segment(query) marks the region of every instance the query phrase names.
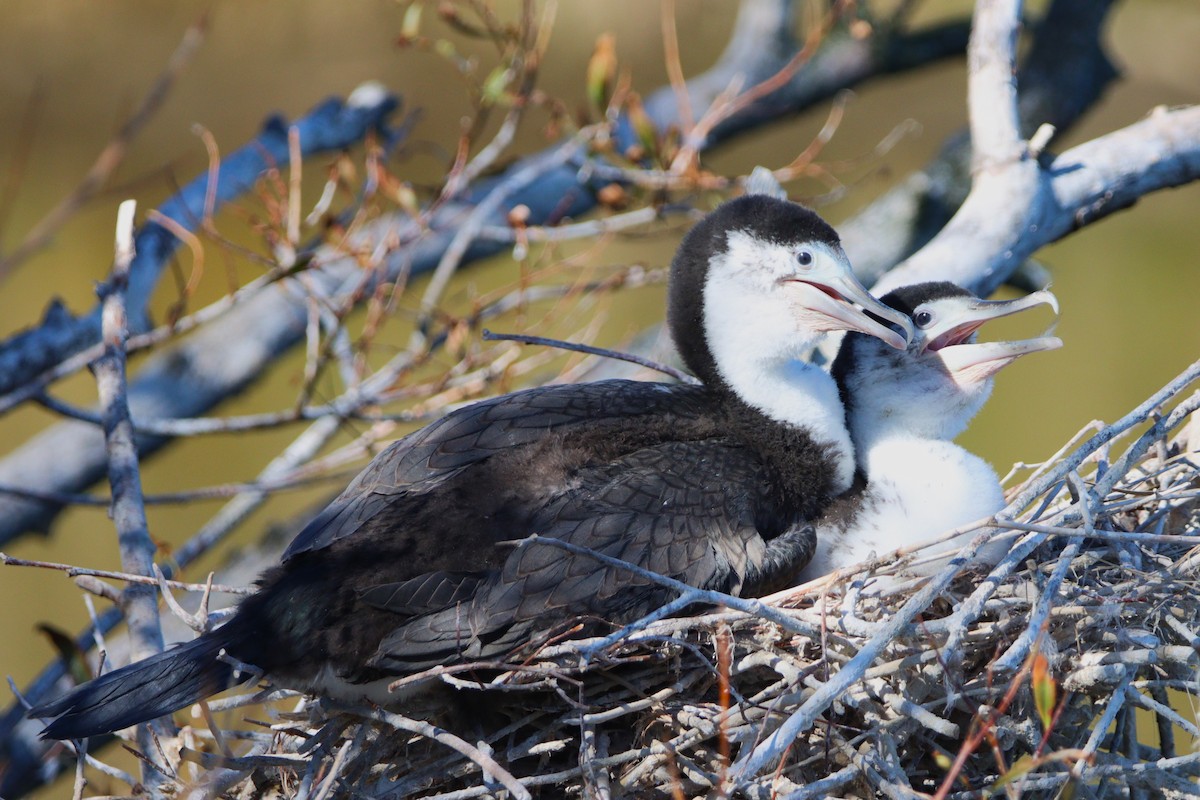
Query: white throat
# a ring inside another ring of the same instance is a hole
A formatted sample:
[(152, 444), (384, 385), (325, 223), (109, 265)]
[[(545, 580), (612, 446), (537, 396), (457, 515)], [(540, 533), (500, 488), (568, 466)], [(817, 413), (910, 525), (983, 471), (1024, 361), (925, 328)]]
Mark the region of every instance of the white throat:
[(832, 449), (837, 470), (832, 482), (832, 491), (839, 494), (851, 485), (855, 469), (854, 450), (845, 422), (845, 414), (835, 382), (827, 373), (801, 359), (819, 336), (802, 337), (798, 332), (790, 308), (764, 303), (762, 293), (751, 294), (735, 281), (723, 281), (718, 278), (707, 281), (705, 288), (705, 327), (708, 345), (719, 373), (726, 383), (743, 401), (775, 421), (806, 430), (815, 441)]

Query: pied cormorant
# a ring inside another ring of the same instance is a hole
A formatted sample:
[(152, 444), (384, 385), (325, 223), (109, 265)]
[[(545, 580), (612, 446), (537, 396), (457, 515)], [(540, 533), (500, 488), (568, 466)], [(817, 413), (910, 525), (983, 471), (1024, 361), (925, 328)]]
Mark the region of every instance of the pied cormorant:
[(618, 380), (530, 389), (465, 406), (386, 448), (297, 537), (226, 624), (190, 642), (102, 676), (30, 712), (51, 720), (44, 737), (80, 738), (156, 718), (233, 685), (237, 673), (223, 654), (260, 670), (279, 684), (354, 701), (394, 702), (387, 683), (435, 665), (500, 659), (577, 619), (621, 625), (675, 598), (671, 590), (620, 569), (524, 537), (558, 538), (702, 588), (746, 595), (795, 570), (811, 553), (812, 529), (803, 527), (852, 482), (855, 459), (834, 380), (801, 358), (826, 331), (854, 330), (902, 349), (913, 333), (908, 317), (876, 302), (856, 281), (834, 230), (808, 208), (757, 194), (725, 203), (688, 231), (671, 265), (668, 311), (670, 330), (685, 362), (702, 383), (696, 387)]

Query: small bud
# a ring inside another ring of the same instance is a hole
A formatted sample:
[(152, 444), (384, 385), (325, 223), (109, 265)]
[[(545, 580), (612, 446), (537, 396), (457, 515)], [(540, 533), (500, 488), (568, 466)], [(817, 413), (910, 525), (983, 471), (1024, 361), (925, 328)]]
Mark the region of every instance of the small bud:
[(600, 204), (606, 207), (614, 209), (620, 209), (625, 207), (629, 199), (624, 187), (616, 183), (610, 183), (601, 188), (597, 193), (597, 198)]
[(873, 27), (869, 21), (859, 18), (850, 23), (849, 28), (849, 32), (852, 37), (857, 40), (864, 40), (870, 37), (873, 32)]
[(523, 204), (512, 207), (507, 216), (507, 220), (510, 226), (516, 228), (524, 228), (531, 214), (529, 207)]

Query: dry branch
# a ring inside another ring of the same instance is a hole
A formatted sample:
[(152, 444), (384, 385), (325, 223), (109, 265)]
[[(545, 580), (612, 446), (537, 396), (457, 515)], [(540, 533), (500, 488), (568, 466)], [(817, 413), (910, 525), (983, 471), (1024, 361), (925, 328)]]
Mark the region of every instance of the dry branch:
[[(117, 218), (115, 258), (111, 282), (103, 298), (102, 330), (104, 353), (93, 365), (100, 401), (108, 460), (108, 473), (113, 498), (111, 512), (117, 532), (122, 565), (126, 571), (143, 576), (152, 575), (157, 549), (149, 534), (144, 505), (136, 450), (126, 397), (126, 365), (125, 342), (128, 336), (128, 324), (124, 297), (134, 253), (133, 234), (135, 202), (128, 199), (120, 205)], [(161, 652), (164, 646), (156, 588), (134, 583), (125, 588), (121, 603), (129, 629), (132, 657), (140, 660)], [(174, 733), (171, 723), (156, 721), (139, 727), (137, 741), (146, 759), (143, 763), (142, 782), (150, 788), (158, 787), (163, 775), (163, 762), (154, 746), (155, 740)]]

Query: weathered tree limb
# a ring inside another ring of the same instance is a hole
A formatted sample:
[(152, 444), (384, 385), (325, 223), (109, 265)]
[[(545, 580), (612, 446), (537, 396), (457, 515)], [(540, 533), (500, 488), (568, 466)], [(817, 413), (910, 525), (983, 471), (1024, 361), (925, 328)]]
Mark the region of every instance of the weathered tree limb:
[(876, 291), (885, 292), (901, 285), (934, 279), (954, 281), (985, 295), (996, 289), (1035, 251), (1098, 219), (1135, 204), (1141, 196), (1157, 190), (1178, 186), (1200, 179), (1200, 106), (1173, 110), (1157, 109), (1146, 119), (1073, 148), (1056, 157), (1039, 159), (1033, 153), (981, 172), (969, 198), (949, 224), (931, 243), (876, 283)]
[[(1118, 74), (1104, 46), (1103, 26), (1116, 0), (1054, 0), (1033, 30), (1031, 46), (1018, 74), (1020, 130), (1027, 139), (1044, 124), (1053, 126), (1056, 138), (1070, 128), (1094, 105)], [(964, 201), (971, 187), (971, 145), (968, 131), (951, 135), (929, 166), (909, 176), (857, 214), (840, 224), (838, 229), (857, 274), (868, 286), (929, 242), (943, 228)]]

